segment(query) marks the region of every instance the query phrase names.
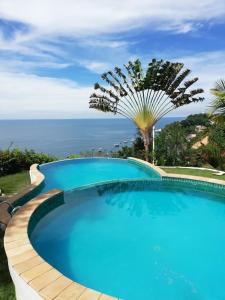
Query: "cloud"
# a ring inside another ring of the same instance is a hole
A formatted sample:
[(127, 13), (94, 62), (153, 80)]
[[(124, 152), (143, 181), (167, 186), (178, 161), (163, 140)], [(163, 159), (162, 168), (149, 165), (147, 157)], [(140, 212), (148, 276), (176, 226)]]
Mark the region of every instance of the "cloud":
[[(101, 117), (103, 118), (111, 116), (88, 108), (89, 97), (92, 91), (92, 86), (79, 86), (77, 83), (70, 80), (60, 79), (8, 72), (0, 72), (0, 84), (1, 106), (0, 118), (66, 118), (89, 117)], [(224, 76), (225, 64), (225, 52), (216, 51), (211, 53), (205, 52), (190, 56), (181, 57), (175, 60), (184, 62), (186, 67), (191, 67), (193, 77), (198, 76), (199, 80), (195, 87), (200, 87), (205, 89), (205, 95), (206, 99), (204, 102), (185, 106), (177, 110), (170, 114), (172, 116), (181, 116), (193, 113), (206, 111), (211, 97), (209, 90), (213, 85), (215, 81)], [(96, 65), (92, 65), (91, 68), (98, 68), (103, 66), (96, 63)]]
[[(179, 32), (187, 32), (193, 27), (193, 23), (206, 20), (215, 21), (224, 17), (225, 13), (225, 2), (222, 0), (185, 0), (181, 1), (173, 0), (141, 0), (143, 1), (129, 0), (120, 1), (110, 0), (106, 1), (100, 0), (84, 0), (58, 0), (56, 5), (56, 0), (1, 0), (0, 5), (0, 17), (10, 20), (15, 20), (21, 22), (30, 26), (39, 32), (46, 34), (66, 34), (80, 36), (89, 36), (95, 34), (100, 34), (125, 31), (136, 28), (140, 28), (149, 24), (153, 30), (168, 26), (172, 30), (178, 29)], [(179, 29), (183, 27), (183, 30)]]
[(80, 41), (81, 45), (89, 46), (94, 47), (112, 48), (113, 49), (123, 47), (128, 47), (126, 46), (131, 45), (131, 42), (123, 41), (124, 40), (119, 40), (101, 39), (94, 39), (88, 38), (90, 39), (82, 40)]
[(72, 66), (68, 63), (64, 63), (47, 61), (32, 61), (15, 59), (11, 59), (9, 60), (3, 57), (0, 57), (0, 71), (3, 72), (17, 72), (21, 73), (21, 70), (25, 71), (29, 73), (33, 71), (34, 72), (37, 68), (42, 69), (47, 69), (45, 68), (51, 69), (55, 69), (59, 70)]
[(81, 61), (80, 64), (92, 72), (100, 74), (104, 72), (109, 70), (110, 68), (111, 67), (109, 63), (94, 61)]
[(13, 73), (0, 73), (0, 84), (1, 108), (0, 117), (9, 119), (12, 118), (54, 118), (71, 117), (73, 118), (86, 115), (88, 116), (97, 115), (94, 111), (88, 109), (88, 105), (89, 97), (92, 87), (80, 87), (72, 81), (32, 75)]

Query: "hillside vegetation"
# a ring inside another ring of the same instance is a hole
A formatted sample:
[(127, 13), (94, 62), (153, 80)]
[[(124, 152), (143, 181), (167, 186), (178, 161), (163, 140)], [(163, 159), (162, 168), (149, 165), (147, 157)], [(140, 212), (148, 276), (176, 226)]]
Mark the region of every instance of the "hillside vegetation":
[[(205, 167), (203, 166), (211, 167), (223, 170), (225, 169), (225, 124), (216, 124), (211, 120), (207, 114), (196, 114), (188, 116), (185, 120), (172, 123), (164, 127), (160, 132), (156, 134), (155, 143), (155, 149), (154, 158), (157, 165), (168, 166), (188, 166)], [(114, 154), (115, 157), (124, 157), (133, 156), (144, 159), (144, 147), (142, 139), (138, 132), (136, 139), (131, 147), (124, 147)], [(149, 156), (151, 161), (153, 158), (152, 147), (150, 147)], [(196, 143), (198, 143), (198, 147), (195, 147)], [(200, 141), (205, 141), (207, 140), (205, 143)]]

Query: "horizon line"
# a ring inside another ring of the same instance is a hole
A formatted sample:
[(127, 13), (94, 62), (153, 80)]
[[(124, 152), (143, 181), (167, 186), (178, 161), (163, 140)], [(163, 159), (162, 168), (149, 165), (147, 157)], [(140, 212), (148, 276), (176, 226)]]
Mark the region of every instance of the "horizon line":
[[(6, 119), (1, 119), (0, 117), (0, 121), (27, 121), (44, 120), (116, 120), (120, 119), (125, 120), (129, 120), (129, 119), (124, 117), (116, 118), (87, 118), (83, 117), (85, 118), (31, 118), (18, 118), (12, 119), (14, 118)], [(186, 115), (184, 116), (173, 116), (163, 117), (160, 119), (171, 118), (184, 118), (190, 115)], [(159, 118), (158, 122), (160, 120)], [(189, 114), (192, 115), (194, 114)]]

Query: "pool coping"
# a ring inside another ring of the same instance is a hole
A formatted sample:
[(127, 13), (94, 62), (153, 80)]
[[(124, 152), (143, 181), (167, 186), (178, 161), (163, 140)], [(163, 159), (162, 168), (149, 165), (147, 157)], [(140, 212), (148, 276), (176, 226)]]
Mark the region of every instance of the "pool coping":
[[(33, 247), (29, 239), (28, 232), (28, 227), (31, 217), (36, 209), (43, 203), (56, 196), (65, 193), (61, 190), (55, 189), (38, 196), (25, 204), (13, 217), (9, 223), (6, 230), (4, 240), (4, 245), (7, 256), (10, 273), (16, 287), (17, 296), (17, 300), (24, 300), (24, 292), (29, 293), (26, 299), (33, 300), (45, 299), (50, 300), (54, 299), (58, 300), (62, 299), (87, 300), (120, 300), (117, 298), (103, 294), (73, 281), (65, 276), (49, 264), (42, 258), (38, 254)], [(217, 184), (225, 186), (225, 181), (203, 177), (177, 174), (169, 174), (152, 164), (136, 158), (130, 157), (129, 159), (145, 165), (153, 169), (160, 174), (162, 180), (169, 178), (200, 181)], [(44, 179), (44, 175), (39, 170), (37, 164), (31, 166), (31, 177), (32, 183), (36, 186), (40, 184)]]
[(162, 178), (174, 178), (181, 179), (179, 178), (192, 180), (203, 181), (209, 183), (213, 183), (221, 185), (225, 185), (225, 180), (223, 180), (211, 178), (199, 176), (188, 175), (184, 174), (168, 173), (159, 167), (148, 162), (137, 158), (132, 157), (128, 157), (129, 160), (138, 162), (139, 163), (147, 166), (153, 169), (158, 173), (160, 174)]
[[(24, 197), (24, 196), (28, 196), (28, 195), (36, 190), (44, 181), (45, 177), (43, 173), (42, 174), (38, 168), (38, 164), (32, 164), (29, 171), (30, 179), (30, 185), (22, 190), (22, 191), (15, 194), (9, 196), (5, 196), (3, 199), (3, 201), (5, 200), (11, 204), (13, 204), (18, 200)], [(3, 210), (4, 209), (1, 210), (0, 221), (6, 224), (9, 222), (10, 218), (10, 216), (8, 212), (8, 205), (5, 205), (5, 209)]]
[(24, 295), (21, 295), (21, 291), (28, 293), (26, 296), (28, 300), (37, 299), (45, 299), (50, 300), (54, 299), (95, 300), (118, 300), (118, 299), (96, 291), (73, 281), (65, 276), (48, 263), (36, 252), (31, 243), (28, 234), (28, 227), (30, 219), (34, 212), (41, 204), (58, 195), (63, 194), (62, 190), (55, 189), (36, 197), (24, 205), (13, 217), (7, 226), (4, 238), (4, 245), (8, 260), (9, 269), (15, 285), (17, 298), (18, 300), (23, 299)]
[(152, 169), (162, 177), (165, 176), (167, 176), (167, 173), (159, 167), (155, 165), (152, 164), (152, 163), (145, 161), (144, 160), (133, 157), (128, 157), (127, 159), (131, 161), (137, 162), (138, 163), (142, 165), (144, 165)]

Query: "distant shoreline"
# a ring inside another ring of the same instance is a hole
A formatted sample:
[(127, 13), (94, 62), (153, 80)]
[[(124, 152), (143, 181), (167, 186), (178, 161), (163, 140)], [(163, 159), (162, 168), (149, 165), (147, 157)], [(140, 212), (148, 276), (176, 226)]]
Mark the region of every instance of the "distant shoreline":
[[(60, 121), (71, 120), (69, 121), (76, 120), (125, 120), (127, 119), (122, 117), (118, 117), (116, 118), (36, 118), (30, 119), (24, 118), (26, 119), (21, 118), (15, 119), (0, 119), (0, 121), (38, 121), (42, 120), (51, 121)], [(175, 117), (169, 116), (167, 117), (162, 118), (164, 119), (168, 119), (170, 118), (175, 119), (175, 118), (179, 119), (183, 119), (187, 117), (188, 116), (177, 116)]]
[[(119, 144), (120, 147), (125, 146), (124, 141), (128, 141), (127, 145), (131, 145), (131, 140), (133, 140), (137, 134), (137, 130), (135, 126), (130, 120), (123, 118), (109, 118), (105, 119), (101, 118), (90, 119), (86, 118), (87, 119), (36, 119), (4, 120), (0, 120), (0, 149), (6, 149), (13, 143), (11, 148), (30, 149), (56, 156), (60, 158), (64, 158), (72, 154), (78, 154), (81, 152), (92, 151), (92, 149), (97, 149), (101, 148), (105, 151), (115, 150), (114, 144)], [(165, 117), (156, 124), (156, 129), (162, 128), (166, 125), (176, 121), (181, 121), (184, 117)]]

